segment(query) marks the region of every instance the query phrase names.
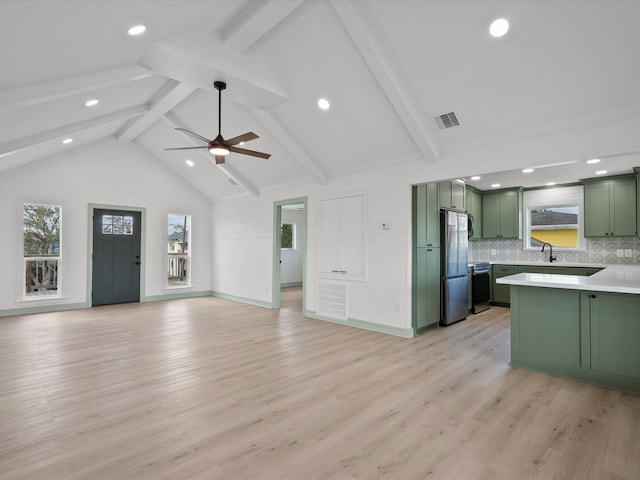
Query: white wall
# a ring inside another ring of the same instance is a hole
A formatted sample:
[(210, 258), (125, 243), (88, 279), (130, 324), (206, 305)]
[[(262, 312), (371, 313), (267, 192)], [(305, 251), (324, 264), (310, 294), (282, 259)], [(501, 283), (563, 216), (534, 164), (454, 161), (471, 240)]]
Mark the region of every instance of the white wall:
[[(307, 196), (307, 234), (306, 309), (315, 314), (318, 279), (317, 260), (319, 199), (363, 193), (365, 202), (367, 280), (349, 282), (349, 319), (407, 331), (411, 330), (411, 184), (432, 180), (424, 163), (418, 162), (409, 168), (390, 168), (338, 177), (323, 186), (312, 183), (264, 192), (258, 197), (240, 196), (223, 200), (214, 205), (212, 218), (215, 226), (213, 235), (214, 267), (213, 290), (219, 293), (270, 304), (272, 300), (273, 238), (273, 205), (275, 201)], [(392, 227), (387, 231), (380, 228), (384, 221)]]
[(303, 211), (299, 211), (282, 207), (281, 216), (282, 223), (296, 224), (296, 239), (297, 249), (281, 249), (281, 285), (301, 284), (303, 281), (303, 264), (304, 252), (303, 247), (305, 244), (306, 228), (305, 221), (306, 213)]
[(175, 174), (136, 145), (112, 140), (91, 148), (79, 149), (62, 156), (35, 162), (26, 167), (4, 173), (0, 178), (0, 246), (0, 263), (3, 267), (3, 273), (0, 277), (0, 314), (18, 308), (33, 308), (43, 304), (39, 301), (21, 301), (22, 293), (22, 233), (20, 229), (23, 203), (44, 203), (62, 206), (62, 299), (44, 301), (48, 304), (75, 305), (85, 303), (87, 298), (89, 235), (89, 204), (146, 209), (146, 228), (143, 245), (144, 298), (176, 293), (178, 291), (165, 289), (166, 275), (166, 225), (168, 213), (184, 213), (192, 215), (193, 230), (192, 245), (192, 287), (187, 292), (209, 291), (211, 287), (210, 206), (208, 202), (175, 179)]

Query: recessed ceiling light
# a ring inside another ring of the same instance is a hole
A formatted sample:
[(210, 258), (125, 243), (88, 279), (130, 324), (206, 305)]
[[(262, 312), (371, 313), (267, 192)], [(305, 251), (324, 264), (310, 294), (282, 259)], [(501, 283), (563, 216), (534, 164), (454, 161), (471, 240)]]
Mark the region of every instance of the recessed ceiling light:
[(89, 107), (97, 105), (100, 102), (96, 99), (91, 99), (84, 104)]
[(470, 177), (471, 180), (476, 181), (481, 179), (481, 177), (476, 175), (477, 176), (474, 176)]
[(72, 138), (68, 138), (62, 141), (63, 144), (68, 144), (72, 142), (73, 140)]
[(192, 167), (194, 166), (194, 162), (191, 160), (186, 160), (186, 162), (185, 162), (188, 166)]
[(607, 173), (607, 170), (600, 170), (595, 172), (596, 175), (602, 175)]
[(493, 21), (490, 26), (489, 31), (492, 36), (498, 38), (504, 36), (508, 32), (509, 28), (509, 22), (505, 19), (501, 18)]
[(588, 164), (595, 164), (600, 162), (600, 159), (596, 158), (592, 159), (590, 159), (585, 162)]
[(325, 98), (320, 98), (317, 103), (319, 108), (323, 110), (328, 110), (330, 107), (330, 102)]
[(137, 25), (128, 29), (127, 32), (130, 36), (136, 36), (141, 34), (145, 32), (146, 30), (146, 26), (142, 25)]
[(522, 170), (522, 173), (531, 173), (535, 170), (532, 168), (527, 168)]
[(491, 184), (492, 189), (493, 188), (497, 188), (501, 186), (501, 184), (497, 183), (493, 183), (495, 184)]
[(556, 182), (547, 182), (546, 185), (548, 186), (552, 186), (556, 185)]

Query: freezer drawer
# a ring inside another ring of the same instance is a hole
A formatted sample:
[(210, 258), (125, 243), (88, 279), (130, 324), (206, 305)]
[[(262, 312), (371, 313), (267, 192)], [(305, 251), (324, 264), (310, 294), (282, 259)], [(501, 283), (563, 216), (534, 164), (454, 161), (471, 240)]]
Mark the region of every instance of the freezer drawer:
[(468, 312), (468, 283), (469, 279), (466, 275), (452, 278), (444, 278), (442, 286), (442, 304), (440, 325), (444, 326), (449, 325), (458, 321), (466, 319)]

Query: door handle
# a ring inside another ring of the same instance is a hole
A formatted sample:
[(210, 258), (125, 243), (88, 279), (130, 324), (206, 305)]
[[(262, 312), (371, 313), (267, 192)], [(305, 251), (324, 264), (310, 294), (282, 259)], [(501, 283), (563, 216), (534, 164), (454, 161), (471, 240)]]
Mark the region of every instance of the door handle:
[(136, 265), (141, 265), (141, 262), (139, 261), (137, 261), (133, 264)]

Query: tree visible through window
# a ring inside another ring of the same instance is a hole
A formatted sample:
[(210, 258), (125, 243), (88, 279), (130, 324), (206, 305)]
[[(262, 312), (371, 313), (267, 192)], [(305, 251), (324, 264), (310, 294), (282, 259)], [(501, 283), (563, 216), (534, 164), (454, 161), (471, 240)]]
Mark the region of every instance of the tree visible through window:
[(61, 255), (61, 208), (57, 206), (30, 204), (25, 204), (23, 212), (23, 248), (24, 270), (24, 296), (31, 298), (38, 296), (56, 296), (60, 295), (59, 272), (59, 267)]
[(294, 228), (294, 224), (287, 224), (283, 223), (281, 226), (281, 248), (291, 249), (295, 249)]

